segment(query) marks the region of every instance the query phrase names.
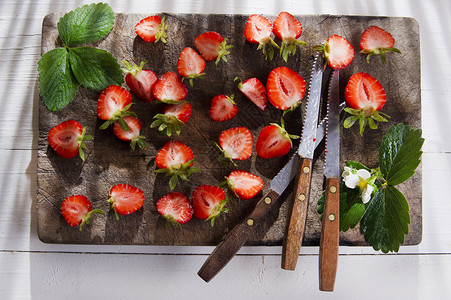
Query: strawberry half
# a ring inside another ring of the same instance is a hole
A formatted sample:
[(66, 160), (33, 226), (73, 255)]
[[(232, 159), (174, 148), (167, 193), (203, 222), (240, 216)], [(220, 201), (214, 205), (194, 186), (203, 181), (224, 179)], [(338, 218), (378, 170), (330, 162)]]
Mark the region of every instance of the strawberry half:
[(164, 146), (157, 153), (155, 161), (158, 168), (155, 172), (158, 173), (164, 173), (168, 176), (170, 176), (169, 185), (172, 191), (178, 183), (178, 178), (187, 181), (189, 176), (193, 173), (201, 170), (192, 166), (194, 159), (193, 152), (189, 147), (182, 143), (174, 140), (166, 142)]
[(302, 32), (302, 25), (294, 16), (287, 12), (281, 12), (273, 22), (273, 31), (275, 36), (282, 41), (280, 49), (280, 56), (287, 62), (288, 57), (294, 55), (296, 52), (297, 45), (307, 46), (306, 42), (298, 40)]
[(232, 45), (227, 45), (228, 39), (224, 39), (218, 32), (212, 31), (208, 31), (210, 32), (205, 32), (197, 36), (194, 41), (194, 45), (204, 59), (208, 61), (215, 60), (215, 64), (217, 65), (221, 59), (227, 62), (227, 57), (225, 56), (231, 53), (227, 50), (233, 47)]
[(338, 35), (332, 35), (327, 40), (324, 45), (317, 45), (313, 47), (313, 50), (321, 53), (325, 59), (325, 63), (329, 65), (333, 69), (342, 69), (348, 66), (352, 61), (354, 57), (355, 53), (354, 49), (350, 43), (344, 38)]
[(126, 141), (130, 141), (130, 146), (134, 151), (137, 143), (138, 147), (144, 150), (146, 149), (146, 143), (142, 140), (146, 137), (140, 135), (142, 125), (141, 121), (137, 118), (133, 116), (127, 116), (122, 119), (127, 123), (129, 131), (124, 130), (118, 121), (113, 125), (113, 131), (116, 136), (122, 140)]
[(223, 212), (228, 213), (229, 211), (228, 209), (223, 207), (227, 204), (228, 200), (223, 190), (217, 186), (205, 185), (199, 185), (193, 190), (192, 197), (192, 203), (194, 211), (194, 216), (200, 219), (205, 220), (211, 220), (211, 226), (215, 225), (214, 224), (215, 218)]
[(229, 120), (233, 118), (237, 115), (238, 111), (236, 104), (233, 99), (234, 95), (229, 96), (223, 95), (217, 95), (212, 99), (209, 114), (210, 112), (210, 118), (215, 121), (225, 121)]
[(169, 104), (165, 106), (164, 110), (164, 114), (158, 114), (154, 116), (155, 121), (151, 124), (151, 128), (158, 127), (158, 131), (163, 135), (170, 137), (174, 131), (178, 136), (181, 132), (181, 128), (180, 125), (184, 124), (190, 119), (192, 112), (192, 108), (191, 104), (187, 103), (181, 103), (179, 104)]
[(377, 129), (376, 121), (383, 122), (387, 122), (387, 115), (378, 111), (386, 104), (386, 94), (382, 86), (378, 80), (366, 73), (361, 72), (355, 74), (350, 78), (345, 90), (345, 100), (348, 107), (344, 110), (352, 115), (352, 116), (345, 119), (344, 124), (344, 128), (350, 128), (358, 119), (360, 126), (360, 134), (363, 136), (364, 129), (367, 123), (371, 129)]
[(306, 85), (304, 78), (288, 67), (279, 67), (272, 70), (268, 76), (267, 85), (267, 93), (269, 101), (275, 108), (282, 110), (293, 110), (301, 104), (301, 99), (304, 97)]
[(184, 79), (188, 79), (191, 86), (193, 86), (194, 79), (199, 78), (203, 78), (205, 74), (203, 72), (205, 68), (206, 64), (205, 60), (193, 49), (189, 47), (185, 47), (182, 51), (179, 56), (177, 64), (177, 70), (179, 74), (183, 77), (182, 82)]
[(247, 20), (244, 31), (244, 35), (247, 41), (253, 44), (259, 44), (257, 50), (262, 50), (264, 55), (265, 55), (265, 59), (269, 59), (272, 60), (274, 55), (274, 47), (280, 48), (274, 41), (271, 37), (271, 35), (273, 28), (271, 21), (261, 15), (253, 14)]
[(79, 229), (81, 232), (85, 224), (90, 224), (90, 219), (94, 213), (104, 214), (103, 210), (97, 209), (92, 210), (92, 205), (88, 198), (82, 195), (76, 195), (65, 198), (61, 205), (61, 211), (62, 215), (65, 220), (69, 225), (74, 227), (79, 225)]
[(123, 64), (127, 68), (123, 70), (126, 74), (125, 79), (127, 85), (134, 94), (141, 100), (147, 102), (152, 102), (154, 98), (152, 92), (153, 85), (154, 85), (158, 78), (154, 72), (150, 70), (144, 70), (143, 68), (146, 62), (147, 61), (142, 61), (140, 65), (138, 66), (134, 64), (133, 67), (128, 61), (122, 60)]
[(132, 186), (128, 184), (117, 184), (111, 188), (108, 201), (111, 205), (115, 213), (116, 220), (119, 220), (119, 215), (128, 215), (136, 211), (142, 207), (144, 203), (144, 194), (142, 190), (136, 187)]
[(103, 120), (107, 120), (100, 127), (99, 129), (103, 130), (107, 128), (111, 125), (119, 121), (124, 130), (128, 130), (127, 124), (123, 121), (123, 117), (128, 116), (137, 116), (134, 112), (129, 111), (132, 104), (132, 98), (130, 92), (124, 88), (120, 86), (114, 85), (110, 85), (102, 91), (98, 99), (97, 112), (98, 117)]
[(263, 111), (266, 108), (268, 101), (265, 88), (261, 81), (256, 78), (249, 78), (243, 82), (238, 76), (233, 80), (238, 83), (238, 88), (243, 95), (244, 95), (250, 100), (259, 108)]
[(176, 104), (183, 100), (187, 95), (188, 90), (177, 73), (173, 72), (167, 72), (160, 77), (154, 85), (152, 91), (155, 99), (168, 104)]
[(84, 152), (83, 150), (87, 148), (84, 142), (94, 138), (90, 135), (86, 135), (86, 128), (83, 128), (79, 122), (72, 120), (67, 120), (57, 125), (50, 130), (48, 136), (48, 140), (49, 144), (54, 151), (60, 156), (64, 158), (72, 158), (78, 154), (83, 161), (85, 160)]
[(219, 160), (225, 162), (232, 162), (236, 166), (235, 162), (232, 160), (244, 160), (249, 158), (252, 154), (253, 138), (252, 134), (248, 128), (244, 127), (235, 127), (223, 131), (219, 137), (219, 145), (215, 145), (221, 150), (222, 154)]
[(292, 139), (300, 138), (298, 136), (289, 134), (284, 127), (284, 123), (282, 118), (280, 125), (273, 123), (265, 127), (260, 131), (256, 144), (256, 148), (257, 154), (261, 157), (266, 159), (280, 157), (286, 155), (290, 150), (292, 146)]
[(261, 191), (264, 185), (263, 180), (259, 177), (249, 172), (241, 170), (233, 170), (226, 179), (228, 186), (240, 200), (247, 200), (253, 198), (257, 193)]
[(182, 229), (181, 225), (186, 223), (192, 218), (194, 211), (192, 206), (188, 198), (183, 194), (179, 192), (171, 192), (164, 196), (157, 201), (156, 206), (157, 211), (167, 220), (166, 227), (170, 224), (174, 225), (179, 228)]
[(169, 27), (164, 22), (165, 17), (161, 18), (158, 14), (153, 16), (150, 16), (141, 20), (140, 22), (135, 25), (135, 33), (139, 36), (145, 41), (149, 43), (157, 42), (161, 40), (164, 43), (166, 43), (166, 36), (165, 30)]
[(368, 55), (366, 59), (368, 63), (371, 56), (375, 55), (379, 55), (383, 64), (386, 60), (386, 53), (391, 53), (395, 52), (400, 54), (402, 52), (398, 49), (393, 47), (395, 42), (395, 40), (391, 34), (383, 29), (377, 26), (371, 26), (363, 32), (361, 37), (360, 44), (361, 53)]

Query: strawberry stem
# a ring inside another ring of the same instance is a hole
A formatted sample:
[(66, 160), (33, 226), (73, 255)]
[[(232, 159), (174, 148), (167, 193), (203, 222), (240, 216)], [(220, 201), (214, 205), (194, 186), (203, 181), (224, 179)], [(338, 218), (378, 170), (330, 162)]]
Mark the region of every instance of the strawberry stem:
[(82, 222), (80, 223), (79, 230), (82, 231), (84, 227), (85, 224), (89, 224), (91, 223), (90, 220), (93, 214), (95, 213), (103, 215), (106, 214), (100, 209), (95, 209), (86, 213), (82, 218)]

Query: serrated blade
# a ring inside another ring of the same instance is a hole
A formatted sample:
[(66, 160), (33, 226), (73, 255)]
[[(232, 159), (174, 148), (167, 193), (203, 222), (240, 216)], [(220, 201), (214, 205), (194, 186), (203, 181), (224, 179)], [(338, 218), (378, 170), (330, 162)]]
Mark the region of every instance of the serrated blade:
[(318, 54), (315, 58), (311, 74), (311, 78), (308, 92), (307, 105), (304, 117), (304, 121), (301, 138), (301, 143), (298, 149), (298, 153), (300, 157), (313, 159), (316, 139), (316, 130), (318, 122), (319, 109), (321, 100), (321, 91), (323, 72), (323, 61), (322, 56)]
[(339, 70), (335, 70), (332, 75), (329, 88), (328, 102), (327, 107), (328, 111), (327, 124), (326, 149), (326, 153), (324, 175), (327, 178), (338, 178), (340, 175), (340, 113), (339, 76)]

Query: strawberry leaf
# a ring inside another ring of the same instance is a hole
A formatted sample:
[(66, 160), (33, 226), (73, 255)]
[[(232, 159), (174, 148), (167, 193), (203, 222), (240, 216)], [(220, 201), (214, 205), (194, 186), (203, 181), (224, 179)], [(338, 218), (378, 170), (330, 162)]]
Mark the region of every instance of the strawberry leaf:
[(54, 111), (58, 111), (68, 105), (75, 96), (78, 90), (79, 85), (74, 75), (71, 70), (68, 57), (68, 52), (63, 48), (57, 48), (44, 54), (38, 63), (39, 78), (38, 78), (41, 97), (47, 109)]
[(410, 127), (401, 123), (390, 128), (389, 132), (384, 137), (380, 147), (379, 156), (380, 170), (388, 184), (394, 186), (399, 184), (405, 181), (413, 175), (420, 162), (420, 158), (422, 154), (421, 148), (425, 140), (421, 137), (422, 131), (420, 130), (411, 130)]
[(121, 85), (124, 81), (124, 76), (117, 59), (112, 56), (112, 54), (105, 50), (91, 47), (76, 47), (74, 48), (69, 48), (69, 57), (72, 70), (79, 83), (89, 89), (96, 91), (101, 91), (110, 85)]
[(365, 215), (362, 221), (362, 231), (367, 242), (371, 244), (376, 251), (381, 250), (385, 253), (392, 251), (397, 252), (401, 244), (404, 243), (404, 235), (408, 233), (408, 224), (410, 224), (409, 207), (407, 200), (399, 190), (392, 186), (388, 185), (378, 191), (372, 200), (371, 200)]
[(107, 36), (112, 29), (114, 24), (114, 12), (108, 4), (102, 3), (98, 3), (96, 4), (84, 5), (64, 15), (59, 21), (57, 25), (59, 34), (64, 44), (68, 46), (88, 43), (100, 40)]

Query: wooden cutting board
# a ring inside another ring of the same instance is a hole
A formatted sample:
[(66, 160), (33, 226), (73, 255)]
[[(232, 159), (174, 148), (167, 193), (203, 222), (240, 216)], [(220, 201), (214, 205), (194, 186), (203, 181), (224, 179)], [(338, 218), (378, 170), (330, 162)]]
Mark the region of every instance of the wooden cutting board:
[[(265, 84), (269, 71), (279, 66), (287, 66), (298, 72), (309, 83), (313, 55), (312, 46), (323, 42), (332, 34), (342, 35), (349, 40), (357, 51), (353, 63), (342, 71), (340, 84), (342, 92), (352, 74), (359, 72), (368, 72), (380, 81), (389, 98), (382, 111), (392, 117), (387, 124), (380, 124), (380, 130), (366, 129), (364, 137), (360, 137), (357, 127), (342, 130), (342, 166), (347, 159), (359, 161), (370, 167), (378, 166), (378, 150), (380, 141), (391, 125), (401, 122), (415, 128), (421, 128), (420, 53), (418, 22), (410, 18), (316, 15), (295, 17), (303, 24), (303, 32), (300, 39), (308, 43), (310, 47), (299, 47), (297, 53), (286, 62), (277, 56), (273, 61), (265, 60), (263, 54), (256, 50), (257, 46), (246, 42), (243, 33), (248, 15), (163, 14), (168, 25), (167, 43), (148, 44), (136, 36), (133, 25), (154, 12), (147, 14), (116, 14), (115, 25), (111, 33), (103, 40), (90, 45), (108, 50), (119, 60), (127, 60), (139, 64), (143, 59), (147, 60), (146, 68), (152, 70), (159, 76), (168, 71), (176, 71), (177, 56), (185, 46), (194, 47), (193, 42), (196, 36), (206, 31), (217, 31), (227, 38), (233, 47), (227, 63), (222, 61), (217, 66), (212, 62), (207, 62), (205, 79), (195, 81), (194, 87), (189, 86), (187, 99), (193, 106), (193, 114), (180, 135), (172, 137), (193, 148), (196, 166), (203, 170), (191, 176), (191, 181), (179, 184), (176, 189), (189, 197), (194, 187), (201, 184), (218, 185), (233, 168), (221, 166), (217, 161), (220, 152), (212, 144), (223, 130), (237, 126), (246, 126), (252, 131), (254, 138), (254, 152), (250, 159), (238, 163), (238, 167), (262, 177), (265, 182), (264, 193), (268, 190), (269, 182), (287, 161), (294, 151), (282, 158), (266, 160), (256, 156), (255, 143), (261, 129), (270, 123), (280, 121), (281, 113), (269, 104), (264, 113), (239, 93), (233, 80), (237, 76), (243, 79), (257, 77)], [(194, 218), (183, 226), (183, 230), (165, 226), (165, 221), (156, 211), (155, 202), (169, 191), (167, 176), (154, 174), (156, 153), (169, 138), (163, 137), (150, 127), (154, 115), (162, 112), (163, 106), (134, 99), (133, 109), (143, 122), (142, 135), (146, 136), (148, 149), (132, 151), (129, 144), (116, 138), (111, 128), (102, 131), (98, 129), (102, 122), (96, 115), (98, 93), (81, 88), (74, 100), (60, 112), (50, 112), (39, 101), (39, 128), (37, 186), (38, 233), (41, 240), (47, 243), (146, 245), (217, 245), (227, 233), (251, 211), (259, 197), (246, 201), (235, 199), (226, 205), (231, 211), (218, 217), (213, 228), (208, 222)], [(80, 122), (95, 139), (87, 143), (86, 162), (78, 158), (62, 159), (48, 146), (47, 134), (52, 127), (69, 118)], [(281, 245), (285, 231), (287, 210), (292, 196), (293, 184), (290, 184), (280, 200), (248, 241), (246, 245)], [(369, 65), (365, 60), (366, 56), (358, 53), (361, 33), (370, 25), (376, 25), (392, 33), (402, 54), (388, 55), (387, 63), (381, 64), (379, 57), (373, 57)], [(117, 221), (107, 202), (109, 189), (117, 183), (128, 183), (142, 189), (145, 194), (145, 203), (142, 209)], [(75, 194), (83, 194), (90, 199), (94, 207), (106, 211), (105, 217), (97, 214), (83, 232), (66, 224), (60, 212), (60, 205), (64, 198)], [(419, 244), (422, 237), (422, 184), (420, 166), (415, 175), (400, 187), (410, 205), (411, 222), (405, 245)], [(324, 157), (319, 148), (315, 166), (304, 245), (319, 245), (321, 225), (316, 203), (322, 190)], [(210, 120), (208, 112), (211, 99), (218, 94), (234, 94), (239, 110), (237, 117), (230, 121), (218, 123)], [(43, 20), (42, 53), (61, 46), (56, 25), (62, 14), (50, 14)], [(300, 135), (304, 103), (301, 108), (285, 117), (288, 133)], [(341, 245), (366, 245), (364, 239), (357, 228), (340, 235)], [(300, 141), (294, 141), (295, 150)], [(271, 21), (276, 16), (267, 16)], [(330, 74), (327, 69), (325, 79)]]

